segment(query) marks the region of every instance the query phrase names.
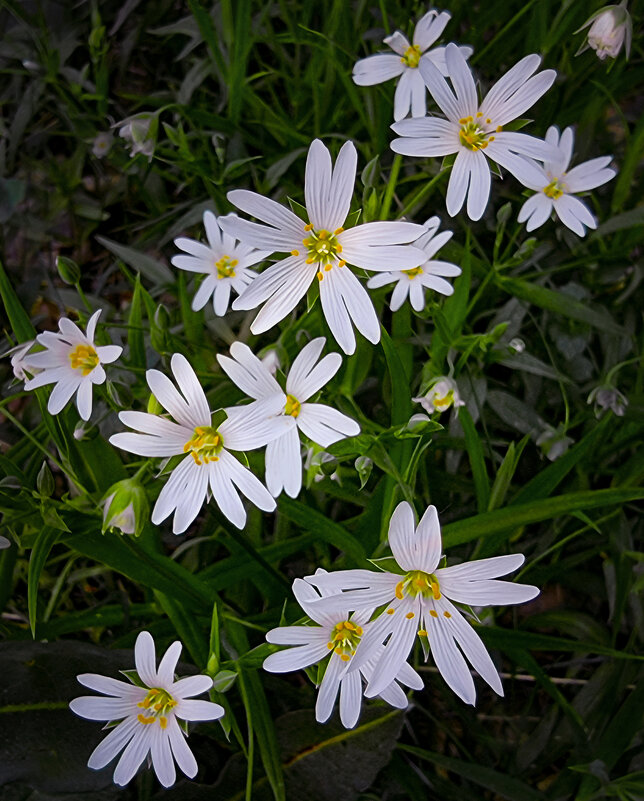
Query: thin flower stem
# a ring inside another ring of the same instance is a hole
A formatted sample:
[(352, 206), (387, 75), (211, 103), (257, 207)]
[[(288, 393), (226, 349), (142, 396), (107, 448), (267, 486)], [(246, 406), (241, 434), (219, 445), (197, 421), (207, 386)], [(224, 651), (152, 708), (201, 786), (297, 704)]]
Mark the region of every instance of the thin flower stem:
[(392, 201), (395, 190), (402, 161), (402, 156), (396, 153), (391, 169), (388, 181), (380, 211), (380, 220), (387, 220), (389, 216)]
[(77, 290), (78, 294), (86, 309), (92, 315), (93, 309), (79, 283), (75, 283), (75, 289)]
[(419, 189), (414, 196), (403, 208), (398, 215), (396, 219), (401, 219), (410, 213), (411, 210), (416, 206), (422, 203), (431, 192), (434, 186), (444, 176), (450, 172), (447, 170), (442, 170)]

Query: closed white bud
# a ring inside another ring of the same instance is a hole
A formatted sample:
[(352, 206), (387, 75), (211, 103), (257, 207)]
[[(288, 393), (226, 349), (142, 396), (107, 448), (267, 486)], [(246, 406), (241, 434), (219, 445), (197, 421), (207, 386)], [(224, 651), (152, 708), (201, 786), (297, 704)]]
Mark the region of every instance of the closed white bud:
[(596, 51), (598, 57), (603, 60), (607, 57), (616, 58), (623, 44), (625, 43), (626, 58), (629, 56), (632, 33), (632, 22), (624, 1), (618, 5), (605, 6), (590, 17), (580, 30), (590, 25), (586, 40), (579, 52), (581, 52), (589, 47)]

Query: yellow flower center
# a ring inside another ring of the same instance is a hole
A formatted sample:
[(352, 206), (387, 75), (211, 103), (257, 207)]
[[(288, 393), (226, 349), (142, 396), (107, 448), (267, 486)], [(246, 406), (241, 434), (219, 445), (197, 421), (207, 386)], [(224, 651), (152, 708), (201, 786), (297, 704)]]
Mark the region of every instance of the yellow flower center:
[(167, 714), (177, 705), (177, 701), (165, 690), (160, 688), (150, 688), (144, 700), (137, 704), (145, 711), (137, 715), (139, 722), (144, 725), (149, 725), (158, 721), (162, 729), (165, 729), (167, 725)]
[(395, 593), (397, 598), (401, 599), (406, 595), (414, 598), (420, 595), (426, 598), (432, 597), (435, 601), (441, 598), (439, 582), (434, 574), (428, 574), (422, 571), (409, 571), (405, 576), (396, 586)]
[(224, 443), (222, 435), (214, 428), (210, 426), (199, 426), (194, 429), (193, 436), (185, 444), (183, 449), (185, 453), (191, 452), (193, 458), (196, 464), (200, 465), (204, 463), (206, 464), (210, 461), (218, 461), (219, 458), (217, 454), (222, 450)]
[[(495, 137), (491, 135), (492, 131), (483, 127), (483, 122), (487, 125), (492, 124), (489, 118), (483, 121), (481, 112), (477, 112), (476, 119), (470, 116), (459, 120), (461, 127), (459, 134), (460, 143), (469, 150), (476, 151), (486, 148), (490, 142), (494, 141)], [(502, 132), (502, 126), (497, 126), (495, 130), (498, 132)]]
[[(317, 276), (320, 282), (323, 278), (323, 269), (328, 273), (337, 262), (337, 267), (343, 267), (346, 263), (340, 256), (343, 248), (337, 238), (344, 230), (341, 226), (332, 233), (324, 229), (314, 230), (313, 225), (309, 223), (304, 227), (308, 234), (302, 241), (307, 250), (306, 264), (318, 263), (319, 269)], [(292, 251), (292, 255), (299, 255), (299, 251)]]
[(214, 264), (217, 270), (217, 278), (219, 279), (233, 277), (235, 276), (235, 268), (238, 263), (238, 259), (231, 259), (229, 256), (225, 255)]
[(88, 375), (100, 362), (97, 352), (91, 345), (87, 345), (79, 344), (69, 355), (72, 368), (80, 370), (84, 376)]
[(565, 189), (565, 185), (558, 179), (553, 179), (543, 190), (544, 194), (548, 197), (555, 200), (561, 197), (564, 193)]
[(452, 404), (454, 400), (454, 391), (450, 389), (444, 397), (434, 396), (432, 399), (433, 406), (438, 409), (443, 410), (449, 408)]
[(401, 61), (403, 63), (408, 67), (413, 68), (417, 68), (421, 57), (421, 47), (418, 45), (410, 45), (405, 51)]
[(286, 404), (284, 410), (284, 414), (292, 416), (295, 418), (298, 416), (301, 410), (301, 404), (293, 395), (287, 394), (286, 397)]
[(412, 280), (419, 275), (423, 274), (423, 269), (421, 265), (412, 269), (405, 270), (401, 271), (408, 276), (409, 280)]
[(327, 644), (327, 648), (338, 654), (343, 661), (349, 661), (355, 652), (363, 633), (362, 627), (348, 620), (337, 623), (332, 630), (329, 642)]

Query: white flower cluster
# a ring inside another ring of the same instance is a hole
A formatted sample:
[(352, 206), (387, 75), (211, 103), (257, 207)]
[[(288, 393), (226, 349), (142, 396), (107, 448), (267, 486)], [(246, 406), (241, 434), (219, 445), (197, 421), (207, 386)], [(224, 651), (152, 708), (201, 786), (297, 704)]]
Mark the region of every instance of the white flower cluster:
[(476, 692), (467, 660), (498, 695), (504, 695), (499, 674), (475, 629), (467, 621), (459, 604), (471, 615), (470, 606), (481, 607), (493, 604), (514, 604), (531, 600), (540, 592), (536, 587), (496, 580), (520, 567), (525, 560), (522, 554), (505, 555), (447, 567), (441, 566), (442, 540), (436, 507), (429, 506), (416, 528), (413, 508), (406, 502), (399, 503), (390, 520), (388, 541), (398, 569), (394, 572), (356, 569), (327, 573), (324, 569), (293, 583), (293, 592), (304, 612), (317, 626), (283, 626), (268, 632), (267, 642), (294, 647), (268, 656), (263, 667), (270, 672), (288, 672), (326, 661), (316, 706), (316, 719), (322, 723), (329, 718), (340, 690), (340, 719), (348, 729), (358, 721), (362, 697), (379, 697), (398, 708), (406, 708), (407, 699), (399, 684), (415, 689), (423, 688), (422, 680), (406, 661), (418, 635), (427, 659), (430, 650), (437, 668), (448, 685), (465, 703), (475, 704)]

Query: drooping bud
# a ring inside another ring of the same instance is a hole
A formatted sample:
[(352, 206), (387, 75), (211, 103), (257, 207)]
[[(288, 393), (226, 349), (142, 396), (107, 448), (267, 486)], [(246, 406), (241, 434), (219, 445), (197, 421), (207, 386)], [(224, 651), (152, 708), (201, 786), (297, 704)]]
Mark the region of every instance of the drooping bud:
[(536, 440), (536, 444), (540, 447), (544, 454), (550, 461), (554, 461), (565, 453), (574, 441), (571, 437), (566, 436), (564, 426), (560, 424), (556, 429), (553, 426), (546, 424), (542, 432)]
[(608, 410), (612, 411), (615, 415), (620, 417), (624, 416), (628, 402), (626, 396), (614, 387), (609, 385), (601, 385), (592, 390), (587, 399), (587, 403), (594, 403), (594, 410), (595, 414), (598, 418), (602, 416), (604, 412)]
[(424, 396), (413, 398), (412, 400), (421, 404), (424, 409), (430, 414), (436, 412), (441, 413), (452, 406), (457, 409), (466, 403), (461, 399), (456, 382), (452, 379), (446, 376), (438, 376), (432, 380)]
[(143, 112), (121, 121), (114, 126), (119, 129), (119, 136), (125, 140), (131, 147), (130, 156), (133, 157), (140, 153), (146, 156), (150, 160), (153, 155), (156, 143), (158, 128), (158, 115), (155, 113)]
[(589, 47), (595, 50), (599, 59), (604, 61), (606, 57), (616, 58), (624, 42), (626, 57), (629, 57), (632, 34), (632, 20), (626, 8), (626, 0), (618, 5), (610, 5), (603, 7), (593, 14), (576, 33), (590, 26), (586, 40), (578, 51), (577, 55)]
[(135, 479), (125, 479), (114, 484), (107, 492), (104, 500), (102, 533), (104, 533), (109, 529), (117, 529), (124, 534), (140, 535), (144, 525), (149, 517), (149, 502), (144, 487)]

